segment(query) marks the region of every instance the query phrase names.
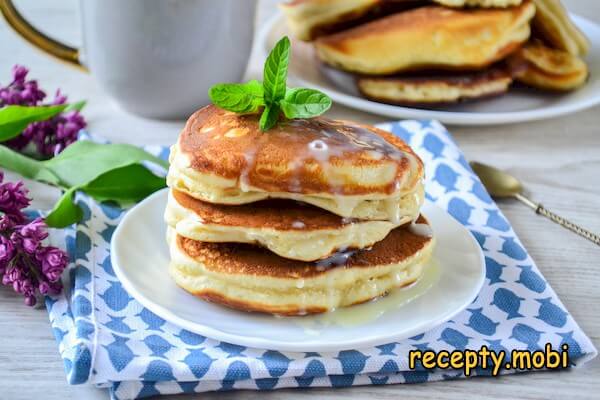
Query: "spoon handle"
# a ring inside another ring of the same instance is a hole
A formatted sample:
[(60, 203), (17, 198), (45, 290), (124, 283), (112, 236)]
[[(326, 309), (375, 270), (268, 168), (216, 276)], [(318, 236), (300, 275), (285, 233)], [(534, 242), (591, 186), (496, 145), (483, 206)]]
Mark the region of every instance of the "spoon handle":
[(577, 234), (589, 240), (598, 245), (600, 245), (600, 236), (593, 233), (575, 224), (552, 212), (546, 209), (543, 205), (539, 204), (535, 212), (546, 217)]
[(600, 246), (600, 236), (593, 233), (577, 225), (554, 213), (545, 208), (542, 204), (539, 204), (534, 202), (522, 195), (519, 194), (515, 196), (521, 201), (529, 206), (534, 209), (536, 213), (544, 216), (556, 223), (587, 239), (596, 244)]

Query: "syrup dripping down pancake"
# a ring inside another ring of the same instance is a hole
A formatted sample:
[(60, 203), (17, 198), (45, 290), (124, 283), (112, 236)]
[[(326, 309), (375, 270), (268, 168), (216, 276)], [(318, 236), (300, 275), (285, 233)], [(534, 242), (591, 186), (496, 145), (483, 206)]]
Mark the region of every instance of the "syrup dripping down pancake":
[(207, 106), (190, 117), (177, 143), (172, 149), (167, 183), (170, 187), (203, 201), (218, 204), (245, 204), (269, 198), (282, 198), (306, 202), (344, 217), (374, 220), (389, 220), (397, 222), (408, 216), (415, 217), (422, 202), (423, 165), (421, 161), (405, 142), (390, 133), (371, 126), (319, 117), (315, 118), (281, 121), (271, 130), (263, 133), (258, 126), (258, 115), (241, 115), (228, 112), (214, 106)]
[(387, 221), (372, 221), (344, 218), (314, 206), (290, 200), (274, 199), (237, 206), (212, 204), (198, 200), (182, 192), (171, 191), (165, 213), (165, 221), (181, 236), (202, 242), (226, 242), (249, 243), (263, 246), (283, 258), (305, 261), (313, 261), (326, 258), (341, 250), (366, 248), (385, 238), (391, 230), (404, 223), (409, 223), (411, 219), (406, 217), (398, 224)]
[(170, 229), (169, 238), (171, 257), (170, 273), (178, 285), (192, 294), (206, 300), (244, 311), (251, 311), (284, 315), (300, 315), (325, 312), (336, 308), (362, 303), (386, 294), (393, 289), (411, 284), (419, 278), (432, 252), (434, 240), (429, 234), (423, 234), (423, 227), (428, 227), (428, 222), (421, 216), (418, 221), (419, 229), (412, 229), (410, 225), (393, 229), (385, 239), (377, 243), (370, 249), (336, 255), (328, 259), (315, 262), (307, 262), (285, 259), (263, 248), (247, 244), (233, 243), (209, 243), (197, 241), (180, 236)]

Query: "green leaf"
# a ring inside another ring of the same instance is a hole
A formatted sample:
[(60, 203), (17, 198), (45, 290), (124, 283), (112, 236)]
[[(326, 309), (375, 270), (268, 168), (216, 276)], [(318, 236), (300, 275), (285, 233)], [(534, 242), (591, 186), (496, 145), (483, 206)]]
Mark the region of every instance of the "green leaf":
[(64, 111), (65, 112), (76, 111), (80, 111), (85, 107), (86, 103), (86, 101), (79, 101), (79, 102), (68, 104)]
[(63, 228), (80, 221), (83, 216), (81, 208), (73, 202), (74, 193), (79, 190), (84, 192), (100, 202), (110, 200), (125, 204), (139, 201), (156, 191), (166, 187), (165, 179), (157, 176), (140, 164), (133, 164), (127, 166), (111, 170), (99, 176), (91, 182), (81, 186), (75, 186), (66, 191), (46, 218), (48, 226), (56, 228)]
[(60, 185), (60, 179), (44, 166), (43, 162), (30, 158), (19, 153), (4, 146), (0, 145), (0, 167), (18, 173), (27, 178), (45, 182), (54, 185)]
[(232, 112), (241, 113), (255, 113), (260, 107), (264, 105), (263, 92), (263, 85), (255, 79), (244, 84), (228, 83), (217, 84), (211, 87), (209, 91), (209, 96), (212, 102), (219, 107)]
[(77, 189), (75, 186), (64, 193), (48, 216), (44, 219), (47, 225), (54, 228), (64, 228), (81, 220), (83, 216), (83, 212), (80, 207), (73, 202), (73, 196)]
[(284, 99), (280, 103), (281, 109), (287, 118), (309, 118), (321, 115), (331, 107), (333, 101), (327, 95), (317, 90), (302, 88), (294, 88), (287, 91)]
[(270, 53), (265, 62), (263, 74), (264, 98), (266, 106), (272, 106), (284, 98), (286, 90), (286, 83), (290, 52), (290, 43), (289, 39), (286, 35), (277, 43)]
[(166, 187), (165, 179), (154, 175), (150, 170), (139, 164), (133, 164), (106, 172), (91, 182), (81, 187), (80, 189), (98, 201), (114, 200), (122, 204), (133, 203), (141, 200), (158, 190)]
[(167, 168), (168, 163), (148, 153), (136, 146), (124, 144), (101, 144), (88, 141), (79, 141), (72, 144), (54, 158), (42, 162), (44, 167), (53, 173), (59, 180), (61, 185), (67, 187), (80, 186), (84, 185), (110, 170), (145, 161), (149, 161)]
[(275, 126), (279, 118), (280, 110), (279, 105), (275, 104), (272, 106), (266, 106), (261, 116), (259, 125), (261, 130), (264, 131), (268, 130)]
[(69, 105), (63, 104), (64, 105), (46, 106), (36, 106), (32, 107), (12, 105), (0, 108), (0, 142), (8, 140), (17, 136), (31, 123), (47, 120), (57, 115), (66, 109)]

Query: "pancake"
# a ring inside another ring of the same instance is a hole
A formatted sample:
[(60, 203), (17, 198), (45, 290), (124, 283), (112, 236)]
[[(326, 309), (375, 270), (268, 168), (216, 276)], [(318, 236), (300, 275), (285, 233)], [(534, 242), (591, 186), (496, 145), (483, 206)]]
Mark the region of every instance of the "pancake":
[(559, 91), (568, 91), (576, 89), (582, 86), (586, 82), (588, 75), (588, 68), (585, 62), (577, 56), (571, 54), (567, 52), (550, 48), (540, 43), (533, 42), (528, 44), (511, 56), (510, 63), (521, 67), (522, 72), (515, 76), (516, 80), (529, 86), (544, 90)]
[(403, 10), (420, 5), (427, 4), (427, 0), (294, 0), (278, 5), (286, 17), (288, 26), (295, 38), (306, 41), (311, 41), (320, 36), (344, 30), (386, 14)]
[[(180, 235), (197, 241), (250, 243), (260, 245), (285, 258), (304, 261), (313, 261), (329, 257), (334, 253), (342, 250), (367, 248), (386, 237), (388, 233), (399, 225), (386, 221), (367, 221), (344, 218), (310, 205), (290, 200), (266, 200), (245, 205), (231, 206), (217, 205), (200, 201), (180, 192), (171, 190), (165, 214), (165, 221)], [(400, 223), (407, 223), (411, 220), (407, 217)]]
[[(169, 230), (168, 236), (171, 255), (170, 273), (178, 285), (192, 294), (206, 300), (240, 310), (286, 315), (301, 315), (324, 312), (340, 307), (361, 303), (384, 295), (395, 288), (406, 286), (417, 280), (432, 252), (434, 239), (416, 230), (401, 227), (393, 230), (384, 240), (377, 243), (370, 249), (311, 263), (289, 260), (278, 256), (265, 249), (247, 244), (227, 243), (208, 243), (196, 241), (182, 237)], [(418, 224), (427, 224), (426, 220), (420, 218)]]
[(482, 69), (505, 57), (530, 38), (530, 29), (529, 22), (535, 13), (535, 6), (527, 0), (521, 6), (502, 9), (452, 9), (436, 6), (429, 6), (391, 15), (352, 29), (317, 39), (314, 44), (318, 55), (323, 62), (346, 71), (370, 75), (388, 75), (409, 71), (427, 69)]
[(509, 88), (513, 80), (510, 72), (500, 67), (478, 72), (435, 73), (415, 75), (386, 77), (360, 76), (356, 78), (356, 84), (362, 95), (375, 101), (401, 105), (414, 105), (419, 106), (436, 105), (468, 101), (504, 94)]
[(246, 204), (269, 198), (280, 198), (296, 200), (308, 203), (345, 217), (373, 220), (387, 220), (398, 224), (405, 216), (416, 217), (423, 200), (423, 166), (421, 161), (405, 142), (390, 133), (367, 125), (316, 117), (318, 118), (281, 121), (277, 126), (267, 132), (259, 131), (257, 115), (242, 115), (228, 112), (214, 106), (207, 106), (190, 117), (176, 144), (172, 147), (167, 182), (170, 187), (200, 200), (217, 204)]
[(537, 10), (533, 22), (534, 30), (539, 33), (540, 37), (553, 48), (565, 51), (573, 55), (579, 56), (587, 54), (590, 45), (588, 40), (585, 36), (575, 25), (571, 20), (566, 10), (559, 0), (534, 0)]
[(379, 0), (296, 0), (279, 5), (287, 18), (289, 28), (297, 39), (308, 41), (312, 40), (316, 37), (324, 30), (331, 30), (333, 26), (357, 19), (366, 14), (381, 2)]
[(522, 4), (524, 0), (432, 0), (441, 5), (449, 7), (460, 7), (458, 8), (467, 7), (494, 8), (503, 8), (517, 6)]

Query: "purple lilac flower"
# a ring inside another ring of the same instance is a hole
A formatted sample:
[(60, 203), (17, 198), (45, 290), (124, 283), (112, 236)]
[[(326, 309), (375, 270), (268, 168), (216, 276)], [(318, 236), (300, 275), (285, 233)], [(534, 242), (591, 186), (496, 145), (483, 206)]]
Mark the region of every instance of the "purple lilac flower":
[(41, 218), (38, 218), (24, 225), (17, 226), (15, 230), (11, 235), (11, 239), (13, 243), (18, 245), (18, 248), (31, 255), (35, 255), (40, 248), (42, 241), (48, 237), (46, 230), (47, 227)]
[(48, 246), (41, 249), (37, 252), (36, 257), (41, 263), (42, 269), (44, 275), (50, 283), (58, 282), (67, 263), (68, 263), (68, 259), (65, 253), (61, 250), (55, 247)]
[(21, 210), (29, 206), (31, 200), (27, 197), (28, 191), (23, 187), (23, 182), (13, 183), (9, 182), (3, 183), (4, 174), (0, 171), (0, 210), (6, 218), (16, 223), (21, 223), (25, 221), (25, 217)]
[(78, 132), (86, 126), (86, 122), (78, 111), (72, 111), (67, 113), (63, 113), (47, 121), (35, 122), (31, 124), (25, 129), (20, 137), (24, 138), (19, 143), (15, 142), (15, 146), (22, 146), (23, 141), (34, 142), (37, 152), (45, 158), (53, 157), (77, 140)]
[(12, 259), (14, 255), (14, 246), (12, 242), (8, 239), (0, 235), (0, 274), (4, 274), (9, 263)]
[[(47, 121), (35, 122), (31, 124), (18, 136), (4, 143), (8, 146), (18, 151), (26, 149), (31, 142), (39, 155), (43, 158), (50, 158), (59, 153), (72, 143), (77, 140), (77, 133), (86, 126), (85, 118), (77, 111), (71, 111), (66, 113), (62, 113)], [(0, 89), (0, 107), (10, 105), (38, 106), (47, 95), (39, 89), (36, 80), (26, 80), (28, 72), (27, 68), (18, 65), (13, 68), (13, 81), (7, 86)], [(67, 97), (58, 90), (51, 105), (66, 104)]]
[(0, 88), (0, 107), (10, 105), (37, 106), (45, 98), (46, 94), (38, 88), (37, 80), (26, 80), (28, 72), (28, 69), (19, 65), (15, 65), (12, 70), (13, 74), (13, 80), (10, 84), (3, 88)]
[(0, 215), (0, 233), (7, 231), (12, 228), (15, 224), (15, 222), (10, 219), (7, 215)]
[(68, 263), (68, 257), (65, 252), (55, 247), (44, 245), (43, 241), (48, 237), (47, 227), (42, 218), (37, 218), (27, 223), (22, 210), (29, 205), (29, 200), (26, 196), (27, 192), (22, 183), (3, 183), (3, 175), (0, 171), (0, 277), (2, 284), (12, 287), (14, 291), (24, 296), (26, 305), (36, 305), (38, 293), (42, 295), (51, 295), (60, 293), (62, 286), (60, 278)]

